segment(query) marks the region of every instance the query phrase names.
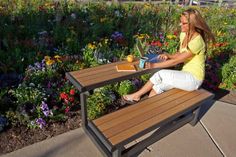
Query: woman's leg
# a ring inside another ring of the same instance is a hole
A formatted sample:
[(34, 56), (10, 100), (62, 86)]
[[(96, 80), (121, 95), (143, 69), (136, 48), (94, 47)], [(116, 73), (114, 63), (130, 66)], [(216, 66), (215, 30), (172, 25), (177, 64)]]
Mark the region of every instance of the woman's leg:
[(139, 101), (141, 96), (145, 94), (151, 90), (153, 86), (153, 83), (150, 81), (148, 81), (141, 89), (136, 92), (135, 93), (123, 96), (124, 99), (126, 100), (130, 100)]
[(151, 92), (150, 92), (148, 97), (150, 98), (151, 97), (157, 95), (156, 91), (153, 89), (152, 88)]
[(201, 85), (202, 81), (196, 80), (194, 76), (191, 74), (187, 72), (174, 70), (160, 70), (160, 71), (154, 74), (150, 79), (150, 81), (154, 84), (153, 89), (157, 94), (159, 94), (170, 89), (175, 88), (181, 89), (187, 91), (192, 91), (198, 89), (199, 86)]

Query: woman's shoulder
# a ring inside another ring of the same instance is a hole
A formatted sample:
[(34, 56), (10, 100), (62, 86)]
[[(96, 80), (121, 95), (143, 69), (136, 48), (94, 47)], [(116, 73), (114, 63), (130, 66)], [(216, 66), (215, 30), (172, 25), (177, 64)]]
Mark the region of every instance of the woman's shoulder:
[(197, 33), (195, 33), (192, 38), (190, 42), (195, 42), (193, 41), (198, 42), (203, 42), (204, 44), (203, 36), (202, 38), (201, 34)]

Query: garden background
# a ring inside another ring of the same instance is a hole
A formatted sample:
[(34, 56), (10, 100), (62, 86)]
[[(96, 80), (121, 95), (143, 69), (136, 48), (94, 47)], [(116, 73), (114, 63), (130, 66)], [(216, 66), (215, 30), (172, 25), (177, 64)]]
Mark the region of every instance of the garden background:
[[(124, 4), (112, 3), (108, 5), (104, 2), (96, 3), (77, 3), (73, 1), (60, 1), (16, 0), (11, 1), (3, 0), (0, 4), (0, 99), (0, 135), (1, 139), (0, 154), (8, 152), (39, 140), (53, 136), (56, 129), (65, 127), (69, 130), (79, 127), (79, 93), (69, 82), (65, 77), (65, 72), (73, 71), (126, 59), (128, 54), (138, 55), (135, 45), (137, 40), (142, 41), (144, 47), (149, 51), (156, 50), (160, 52), (174, 53), (178, 47), (180, 26), (179, 16), (186, 6), (155, 4), (148, 3), (138, 4), (130, 3)], [(236, 19), (236, 10), (232, 8), (214, 6), (201, 8), (193, 6), (201, 12), (215, 35), (217, 41), (208, 45), (206, 64), (206, 77), (202, 87), (215, 93), (218, 89), (232, 90), (236, 89)], [(144, 75), (139, 78), (135, 78), (94, 90), (88, 100), (89, 118), (93, 119), (123, 107), (119, 96), (138, 90), (148, 79), (150, 75)], [(29, 133), (34, 138), (33, 134), (48, 134), (39, 139), (30, 141)], [(19, 141), (19, 147), (16, 142), (9, 146), (8, 139)], [(24, 137), (20, 134), (25, 131)]]

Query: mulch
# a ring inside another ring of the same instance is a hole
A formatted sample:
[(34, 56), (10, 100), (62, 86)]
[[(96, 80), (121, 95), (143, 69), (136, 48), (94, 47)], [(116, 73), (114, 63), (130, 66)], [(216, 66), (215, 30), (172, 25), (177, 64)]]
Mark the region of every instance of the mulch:
[(53, 123), (54, 122), (49, 123), (43, 128), (42, 129), (38, 128), (34, 129), (30, 129), (25, 126), (18, 126), (7, 129), (4, 132), (0, 133), (0, 156), (6, 153), (8, 153), (24, 147), (43, 140), (48, 139), (52, 137), (80, 127), (81, 125), (81, 120), (80, 115), (77, 111), (76, 113), (71, 113), (71, 114), (67, 120), (63, 122), (59, 122)]

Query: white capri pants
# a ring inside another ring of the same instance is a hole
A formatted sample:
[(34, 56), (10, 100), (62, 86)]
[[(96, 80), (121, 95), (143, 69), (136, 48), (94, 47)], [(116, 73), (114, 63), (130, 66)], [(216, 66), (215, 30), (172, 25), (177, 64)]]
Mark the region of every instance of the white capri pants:
[(153, 87), (153, 88), (157, 94), (160, 94), (165, 91), (175, 88), (181, 89), (187, 91), (192, 91), (198, 89), (201, 85), (203, 81), (197, 80), (191, 73), (183, 71), (171, 70), (161, 70), (157, 72), (150, 78), (150, 81), (154, 84)]

